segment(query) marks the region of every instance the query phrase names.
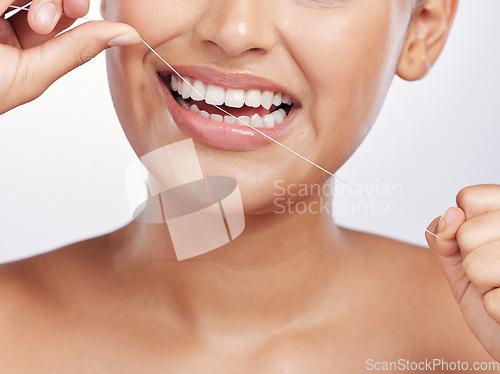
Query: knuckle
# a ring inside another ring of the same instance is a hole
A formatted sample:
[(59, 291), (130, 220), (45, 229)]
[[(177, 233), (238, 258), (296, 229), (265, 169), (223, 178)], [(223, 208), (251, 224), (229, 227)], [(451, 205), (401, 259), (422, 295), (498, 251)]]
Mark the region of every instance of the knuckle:
[(94, 57), (98, 54), (99, 50), (96, 46), (88, 44), (89, 43), (77, 36), (71, 34), (70, 36), (73, 44), (80, 47), (75, 55), (75, 59), (74, 63), (75, 67), (82, 65), (90, 61)]
[(78, 65), (82, 65), (88, 62), (94, 58), (101, 50), (98, 48), (94, 46), (86, 46), (81, 49), (79, 54), (78, 57)]
[(78, 65), (82, 65), (86, 63), (91, 60), (93, 56), (92, 54), (92, 50), (86, 47), (82, 48), (84, 49), (81, 49), (78, 55), (77, 63)]
[(500, 317), (500, 289), (496, 288), (485, 293), (482, 300), (484, 308), (488, 315), (497, 321)]
[(474, 204), (475, 188), (474, 186), (468, 186), (470, 187), (466, 187), (459, 191), (456, 198), (457, 206), (461, 208), (467, 215), (467, 212), (471, 210)]
[(463, 259), (463, 267), (464, 271), (471, 282), (474, 286), (479, 287), (483, 287), (487, 285), (487, 272), (485, 271), (485, 267), (484, 262), (475, 254), (477, 253), (472, 252)]
[(459, 246), (463, 251), (468, 252), (475, 248), (476, 239), (475, 238), (475, 232), (471, 221), (466, 221), (458, 228), (456, 235), (457, 242)]

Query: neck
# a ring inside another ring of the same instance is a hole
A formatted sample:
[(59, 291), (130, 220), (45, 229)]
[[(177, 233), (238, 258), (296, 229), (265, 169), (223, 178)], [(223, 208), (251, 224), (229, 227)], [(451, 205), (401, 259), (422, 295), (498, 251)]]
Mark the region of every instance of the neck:
[[(138, 291), (142, 298), (148, 297), (149, 303), (167, 303), (170, 310), (176, 310), (190, 326), (209, 326), (213, 329), (254, 329), (257, 320), (263, 329), (284, 325), (305, 314), (324, 299), (326, 293), (338, 277), (339, 270), (345, 270), (340, 264), (346, 257), (345, 242), (341, 230), (335, 226), (330, 212), (320, 213), (306, 212), (302, 214), (296, 213), (247, 215), (245, 229), (239, 237), (222, 247), (200, 256), (182, 261), (176, 260), (166, 225), (143, 224), (135, 222), (113, 235), (112, 240), (116, 270), (132, 288)], [(317, 206), (331, 201), (328, 195), (311, 196), (304, 200), (307, 206)]]

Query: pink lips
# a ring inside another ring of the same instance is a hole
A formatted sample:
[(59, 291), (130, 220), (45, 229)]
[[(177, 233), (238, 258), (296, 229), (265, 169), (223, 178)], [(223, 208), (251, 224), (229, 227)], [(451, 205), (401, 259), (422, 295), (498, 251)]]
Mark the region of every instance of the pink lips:
[[(248, 126), (227, 124), (207, 119), (179, 105), (173, 96), (170, 89), (164, 81), (160, 79), (167, 107), (179, 129), (199, 143), (213, 148), (230, 151), (247, 151), (254, 150), (272, 143), (264, 134), (277, 141), (287, 131), (297, 114), (300, 104), (294, 104), (284, 122), (272, 129), (264, 128), (254, 129)], [(182, 66), (174, 68), (180, 75), (194, 77), (206, 83), (226, 88), (241, 89), (256, 89), (287, 93), (286, 88), (264, 78), (245, 74), (227, 74), (211, 67)], [(163, 74), (174, 74), (161, 72)]]

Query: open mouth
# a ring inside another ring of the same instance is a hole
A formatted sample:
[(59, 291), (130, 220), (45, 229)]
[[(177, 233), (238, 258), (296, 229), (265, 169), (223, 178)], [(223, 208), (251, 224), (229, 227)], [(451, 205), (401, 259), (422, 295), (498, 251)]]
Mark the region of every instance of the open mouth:
[[(255, 128), (262, 128), (273, 129), (279, 127), (285, 120), (295, 104), (288, 94), (280, 92), (274, 92), (255, 89), (248, 90), (236, 89), (230, 89), (208, 84), (190, 77), (185, 77), (189, 84), (171, 74), (165, 75), (160, 73), (159, 77), (163, 80), (177, 102), (183, 108), (191, 111), (202, 117), (221, 123), (244, 127), (249, 125)], [(218, 110), (214, 105), (216, 105), (223, 110)]]

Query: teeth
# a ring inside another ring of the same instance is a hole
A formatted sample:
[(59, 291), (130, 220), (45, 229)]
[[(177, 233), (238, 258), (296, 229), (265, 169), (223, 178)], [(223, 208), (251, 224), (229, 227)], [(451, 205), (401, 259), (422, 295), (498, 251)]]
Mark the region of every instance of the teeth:
[(199, 80), (195, 80), (191, 87), (189, 83), (193, 81), (192, 79), (186, 82), (171, 75), (170, 86), (173, 92), (178, 92), (181, 97), (177, 97), (178, 103), (184, 108), (192, 111), (207, 119), (232, 125), (250, 125), (256, 128), (266, 128), (270, 129), (282, 124), (287, 116), (284, 109), (275, 110), (274, 112), (262, 116), (255, 114), (251, 117), (245, 116), (241, 116), (237, 119), (232, 116), (224, 116), (217, 114), (211, 114), (195, 105), (189, 105), (185, 100), (189, 98), (195, 101), (204, 101), (211, 105), (224, 105), (234, 108), (241, 108), (245, 105), (249, 107), (256, 108), (261, 106), (267, 110), (274, 106), (278, 107), (283, 104), (292, 105), (293, 103), (292, 98), (287, 94), (279, 93), (275, 93), (271, 91), (249, 90), (248, 91), (233, 89), (224, 90), (224, 88), (206, 84)]
[(283, 97), (283, 103), (287, 104), (288, 105), (292, 104), (292, 100), (290, 96), (286, 94), (284, 94)]
[(225, 90), (223, 88), (211, 85), (210, 84), (206, 90), (205, 97), (206, 104), (207, 103), (213, 105), (220, 105), (224, 104), (226, 96)]
[(203, 101), (206, 94), (206, 86), (200, 81), (198, 80), (197, 79), (193, 85), (193, 89), (191, 89), (190, 95), (192, 99), (196, 101)]
[(267, 110), (269, 110), (273, 104), (274, 97), (274, 93), (270, 91), (264, 91), (262, 94), (262, 101), (261, 105)]
[(245, 124), (247, 125), (251, 125), (251, 118), (247, 116), (241, 116), (239, 117), (238, 118), (239, 121), (238, 121), (241, 125)]
[(215, 121), (220, 122), (222, 123), (223, 121), (223, 116), (221, 115), (216, 114), (212, 114), (210, 117), (210, 119)]
[(277, 124), (279, 125), (283, 123), (286, 116), (286, 112), (283, 109), (279, 109), (271, 114), (274, 118)]
[(183, 100), (179, 97), (178, 96), (177, 101), (179, 104), (180, 105), (185, 109), (190, 109), (188, 104)]
[(255, 114), (251, 119), (251, 126), (255, 127), (256, 128), (260, 128), (264, 127), (264, 122), (261, 116), (257, 114)]
[(178, 81), (176, 77), (172, 76), (171, 77), (171, 88), (173, 91), (177, 91), (178, 87)]
[(224, 119), (224, 123), (233, 125), (237, 124), (237, 119), (235, 117), (231, 116), (225, 116)]
[(257, 108), (261, 106), (267, 110), (274, 106), (278, 107), (283, 104), (292, 105), (293, 101), (289, 95), (281, 93), (275, 93), (270, 91), (250, 90), (247, 91), (234, 89), (229, 89), (225, 90), (224, 88), (212, 85), (207, 85), (199, 80), (195, 80), (191, 88), (190, 84), (192, 81), (188, 80), (184, 81), (171, 75), (170, 88), (175, 91), (185, 100), (190, 98), (196, 101), (201, 101), (205, 100), (208, 104), (215, 105), (224, 105), (234, 108), (241, 108), (245, 105), (249, 107)]
[(282, 93), (279, 93), (275, 94), (273, 101), (273, 104), (277, 107), (279, 107), (282, 103)]
[(262, 103), (262, 95), (260, 91), (258, 90), (249, 90), (246, 95), (245, 100), (245, 104), (250, 107), (258, 108)]
[(225, 102), (226, 106), (236, 108), (241, 108), (243, 107), (245, 103), (245, 99), (246, 95), (244, 90), (240, 90), (228, 89), (226, 92)]
[(182, 90), (181, 94), (183, 99), (187, 99), (190, 97), (191, 93), (191, 86), (185, 81), (184, 81), (182, 86)]
[(242, 116), (237, 119), (235, 117), (227, 115), (223, 117), (222, 115), (214, 114), (210, 114), (204, 110), (200, 110), (198, 106), (194, 104), (189, 107), (187, 103), (178, 97), (177, 101), (183, 108), (188, 109), (195, 113), (197, 113), (206, 119), (210, 119), (222, 123), (244, 126), (244, 124), (257, 128), (266, 128), (270, 129), (282, 123), (286, 116), (286, 112), (282, 109), (273, 112), (262, 117), (255, 113), (251, 118), (247, 116)]
[(275, 119), (273, 115), (269, 114), (263, 117), (264, 125), (264, 127), (269, 128), (274, 128), (275, 126)]

